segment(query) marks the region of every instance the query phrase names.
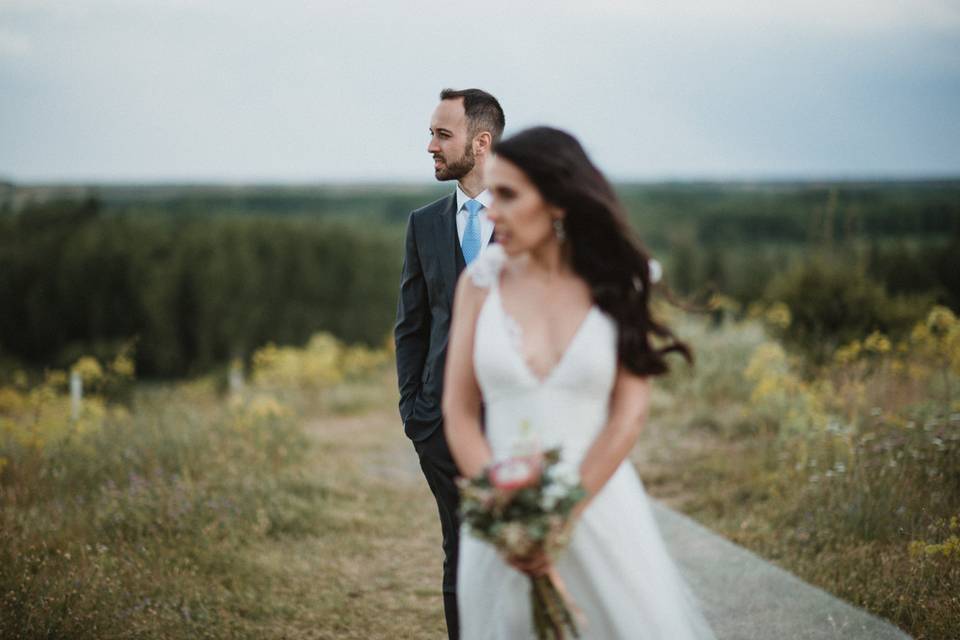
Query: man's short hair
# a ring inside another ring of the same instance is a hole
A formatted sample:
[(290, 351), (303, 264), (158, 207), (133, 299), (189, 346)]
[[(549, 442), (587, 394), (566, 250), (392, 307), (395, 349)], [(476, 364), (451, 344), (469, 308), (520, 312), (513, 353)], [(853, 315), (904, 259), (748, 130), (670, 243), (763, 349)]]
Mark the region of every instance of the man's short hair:
[(485, 91), (475, 88), (460, 90), (448, 89), (441, 90), (440, 100), (446, 100), (462, 98), (468, 127), (468, 133), (471, 139), (482, 131), (490, 131), (493, 143), (499, 142), (505, 127), (505, 118), (503, 110), (495, 97)]

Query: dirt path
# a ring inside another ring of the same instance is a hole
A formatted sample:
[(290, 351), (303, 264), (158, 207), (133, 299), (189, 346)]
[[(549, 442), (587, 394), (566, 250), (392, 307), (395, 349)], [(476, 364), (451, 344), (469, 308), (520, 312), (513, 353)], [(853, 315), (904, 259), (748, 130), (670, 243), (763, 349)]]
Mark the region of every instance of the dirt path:
[[(440, 535), (435, 504), (420, 474), (416, 457), (391, 408), (345, 417), (319, 417), (308, 422), (308, 432), (316, 443), (315, 478), (330, 493), (324, 531), (308, 540), (265, 549), (260, 561), (283, 568), (281, 588), (291, 609), (289, 628), (269, 637), (341, 639), (445, 639), (440, 589)], [(791, 637), (824, 640), (835, 637), (900, 639), (906, 637), (890, 626), (806, 584), (660, 504), (654, 510), (668, 545), (721, 640), (746, 638)], [(662, 440), (654, 433), (640, 442), (632, 457), (654, 479), (668, 471), (654, 453)], [(672, 503), (691, 498), (679, 487), (656, 481)], [(689, 441), (686, 446), (704, 446)]]
[(446, 637), (442, 614), (440, 529), (435, 502), (420, 474), (415, 452), (402, 432), (394, 410), (378, 410), (360, 415), (316, 417), (307, 423), (307, 430), (314, 443), (308, 481), (326, 491), (321, 531), (307, 538), (275, 541), (251, 550), (251, 558), (275, 583), (271, 596), (289, 612), (280, 630), (272, 619), (263, 637), (291, 639), (440, 639)]

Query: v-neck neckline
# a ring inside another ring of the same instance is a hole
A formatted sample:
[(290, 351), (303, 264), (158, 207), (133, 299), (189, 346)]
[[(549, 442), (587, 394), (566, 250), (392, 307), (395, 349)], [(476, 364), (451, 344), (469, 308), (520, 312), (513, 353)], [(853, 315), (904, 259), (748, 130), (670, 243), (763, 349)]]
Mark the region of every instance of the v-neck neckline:
[[(522, 346), (522, 342), (514, 339), (513, 335), (509, 336), (511, 350), (515, 355), (525, 373), (540, 387), (545, 386), (558, 372), (575, 346), (590, 318), (598, 308), (596, 304), (592, 303), (569, 340), (557, 361), (548, 370), (542, 378), (533, 369), (525, 357)], [(523, 327), (519, 323), (506, 309), (500, 293), (500, 273), (496, 273), (493, 295), (496, 295), (499, 311), (506, 320), (511, 323), (520, 336), (521, 341), (524, 333)]]

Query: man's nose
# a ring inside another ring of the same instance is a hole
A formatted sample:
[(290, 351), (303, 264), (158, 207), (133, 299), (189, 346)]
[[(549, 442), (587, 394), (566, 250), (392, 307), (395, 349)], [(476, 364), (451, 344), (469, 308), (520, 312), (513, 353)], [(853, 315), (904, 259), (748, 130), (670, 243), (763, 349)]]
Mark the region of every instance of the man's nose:
[(435, 137), (431, 137), (430, 141), (427, 147), (427, 152), (431, 154), (435, 154), (440, 152), (440, 147), (438, 142)]

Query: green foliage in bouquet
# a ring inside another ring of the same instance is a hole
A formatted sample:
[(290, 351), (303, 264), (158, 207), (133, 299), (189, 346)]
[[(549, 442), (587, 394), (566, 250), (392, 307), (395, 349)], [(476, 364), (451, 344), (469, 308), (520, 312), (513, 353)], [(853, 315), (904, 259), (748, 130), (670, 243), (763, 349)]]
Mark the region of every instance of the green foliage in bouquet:
[[(493, 545), (505, 556), (517, 558), (531, 557), (541, 550), (552, 558), (567, 545), (570, 534), (570, 518), (575, 506), (587, 496), (576, 469), (561, 462), (561, 449), (553, 448), (541, 453), (507, 459), (490, 466), (476, 478), (458, 480), (461, 496), (461, 517), (475, 536)], [(559, 575), (552, 568), (544, 575), (530, 575), (532, 623), (539, 640), (561, 640), (568, 628), (575, 638), (580, 636), (575, 617), (577, 610), (567, 594)]]
[[(587, 496), (574, 471), (566, 470), (560, 461), (560, 448), (553, 448), (541, 454), (508, 460), (493, 466), (484, 473), (471, 480), (461, 479), (461, 517), (478, 537), (508, 550), (515, 555), (521, 556), (542, 545), (550, 552), (554, 546), (562, 547), (565, 542), (562, 535), (564, 525), (576, 504)], [(498, 480), (497, 470), (507, 470), (506, 465), (511, 465), (511, 477)]]

